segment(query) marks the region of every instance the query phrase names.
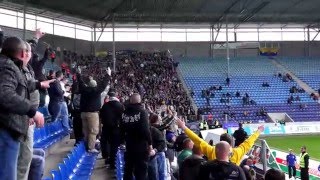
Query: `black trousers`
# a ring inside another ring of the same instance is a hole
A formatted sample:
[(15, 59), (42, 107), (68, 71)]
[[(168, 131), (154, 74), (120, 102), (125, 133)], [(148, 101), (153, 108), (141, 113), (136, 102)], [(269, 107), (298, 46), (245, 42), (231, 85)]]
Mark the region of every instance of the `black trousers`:
[(73, 129), (76, 142), (77, 143), (82, 140), (83, 140), (84, 136), (82, 130), (82, 125), (81, 112), (76, 110), (74, 110), (73, 112), (72, 110), (73, 122)]
[(105, 161), (108, 162), (109, 162), (110, 146), (107, 139), (107, 135), (104, 134), (104, 130), (102, 130), (100, 141), (101, 149), (101, 151), (103, 159), (107, 160)]
[(288, 166), (288, 168), (289, 178), (297, 176), (296, 175), (296, 167), (294, 166)]
[(149, 160), (148, 153), (131, 153), (127, 151), (124, 156), (125, 162), (124, 175), (124, 179), (122, 180), (132, 180), (134, 174), (135, 179), (138, 180), (148, 180), (148, 162)]
[(300, 171), (301, 176), (301, 180), (309, 180), (309, 177), (308, 168), (302, 168), (300, 169), (301, 173)]
[(109, 162), (110, 166), (111, 167), (115, 167), (116, 156), (118, 148), (119, 147), (121, 143), (120, 138), (120, 129), (103, 129), (102, 131), (101, 138), (101, 142), (102, 154), (103, 158), (107, 160)]
[(43, 89), (41, 89), (39, 90), (40, 98), (39, 107), (43, 107), (45, 104), (45, 99), (47, 94), (47, 90)]

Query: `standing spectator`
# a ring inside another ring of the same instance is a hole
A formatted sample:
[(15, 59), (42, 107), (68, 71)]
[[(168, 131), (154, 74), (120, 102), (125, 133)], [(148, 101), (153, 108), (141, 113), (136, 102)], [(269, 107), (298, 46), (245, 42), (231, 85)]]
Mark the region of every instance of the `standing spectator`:
[[(37, 29), (35, 32), (35, 37), (33, 40), (27, 41), (30, 43), (31, 47), (32, 57), (29, 63), (33, 69), (35, 75), (35, 79), (39, 81), (43, 81), (47, 79), (46, 78), (44, 74), (44, 68), (43, 70), (44, 65), (48, 59), (49, 57), (49, 47), (50, 46), (46, 45), (46, 49), (44, 53), (44, 55), (42, 59), (39, 58), (39, 56), (36, 51), (38, 40), (45, 35), (40, 29)], [(45, 89), (41, 89), (39, 90), (40, 96), (40, 102), (39, 106), (41, 107), (45, 105), (45, 98), (47, 94), (47, 90)]]
[(282, 172), (276, 169), (272, 169), (274, 168), (270, 169), (266, 172), (264, 180), (285, 180), (286, 178), (285, 179), (285, 174)]
[(192, 151), (194, 144), (189, 138), (188, 138), (184, 140), (183, 143), (183, 149), (180, 153), (177, 158), (179, 167), (181, 167), (184, 160), (188, 157), (192, 155)]
[(69, 124), (69, 120), (68, 115), (69, 117), (67, 105), (64, 98), (64, 92), (60, 82), (63, 78), (63, 74), (61, 71), (57, 71), (56, 74), (56, 80), (55, 82), (51, 84), (50, 88), (48, 90), (48, 94), (49, 92), (50, 99), (48, 107), (49, 112), (51, 115), (51, 121), (53, 122), (57, 121), (60, 116), (62, 119), (62, 125), (64, 129), (69, 130), (70, 128)]
[(193, 151), (192, 149), (193, 154), (185, 159), (182, 164), (180, 168), (179, 166), (179, 179), (182, 180), (194, 180), (198, 179), (200, 166), (205, 162), (205, 160), (201, 151), (198, 147), (194, 146), (193, 147)]
[(30, 91), (33, 91), (36, 87), (39, 88), (44, 85), (43, 83), (31, 81), (32, 82), (27, 82), (25, 71), (23, 69), (23, 65), (28, 55), (28, 51), (25, 42), (18, 38), (14, 37), (9, 37), (4, 41), (2, 50), (0, 56), (0, 78), (1, 76), (0, 85), (0, 123), (1, 127), (0, 132), (0, 158), (2, 162), (0, 170), (0, 179), (4, 179), (17, 180), (17, 161), (18, 159), (20, 142), (25, 140), (25, 136), (27, 136), (29, 124), (29, 120), (31, 117), (38, 127), (42, 127), (44, 122), (44, 116), (36, 110), (30, 101)]
[(80, 74), (78, 74), (79, 85), (80, 95), (81, 93), (80, 106), (82, 123), (84, 138), (85, 141), (88, 149), (88, 152), (94, 153), (98, 153), (98, 152), (95, 148), (95, 146), (96, 138), (99, 132), (99, 113), (101, 106), (101, 94), (105, 89), (109, 82), (111, 74), (111, 71), (108, 67), (107, 72), (107, 73), (103, 80), (98, 83), (94, 80), (91, 78), (87, 84), (87, 86), (81, 78)]
[(289, 177), (291, 180), (292, 176), (294, 179), (296, 175), (296, 169), (295, 164), (296, 166), (296, 157), (293, 153), (293, 150), (291, 149), (290, 148), (289, 153), (286, 157), (287, 165), (288, 167)]
[[(103, 124), (101, 137), (102, 151), (105, 159), (110, 165), (110, 169), (115, 169), (115, 159), (117, 151), (118, 148), (121, 143), (120, 136), (120, 124), (122, 116), (124, 109), (123, 105), (120, 103), (118, 98), (116, 97), (117, 95), (116, 91), (114, 89), (110, 89), (108, 93), (109, 98), (107, 103), (105, 103), (100, 111), (100, 115), (102, 126)], [(108, 158), (107, 154), (107, 144), (111, 145), (110, 146), (110, 153)]]
[(80, 93), (78, 80), (75, 78), (74, 78), (72, 86), (71, 101), (71, 115), (73, 119), (73, 130), (75, 138), (75, 144), (77, 144), (82, 140), (83, 140), (82, 124), (80, 106), (81, 95)]
[(226, 85), (229, 86), (230, 84), (230, 78), (228, 76), (226, 79)]
[(309, 180), (309, 171), (308, 173), (309, 167), (309, 156), (307, 152), (306, 146), (302, 146), (301, 148), (300, 161), (300, 168), (301, 180)]
[(206, 163), (200, 167), (199, 179), (204, 180), (208, 180), (215, 179), (220, 180), (227, 179), (242, 180), (246, 180), (246, 178), (242, 169), (238, 166), (234, 164), (229, 161), (229, 156), (231, 152), (231, 148), (229, 143), (224, 141), (220, 141), (220, 142), (216, 144), (216, 148), (215, 152), (216, 156), (216, 160), (212, 161), (210, 161)]
[(141, 95), (134, 93), (130, 98), (130, 104), (126, 108), (123, 114), (121, 126), (122, 130), (122, 137), (124, 138), (126, 145), (126, 151), (124, 157), (125, 161), (124, 176), (124, 180), (132, 180), (134, 174), (136, 180), (148, 180), (148, 167), (149, 155), (154, 157), (155, 153), (153, 149), (151, 136), (148, 115), (147, 111), (143, 107), (141, 103)]
[[(27, 135), (24, 142), (23, 140), (20, 144), (18, 160), (17, 178), (23, 180), (27, 180), (31, 161), (32, 159), (33, 149), (33, 145), (34, 123), (33, 119), (29, 119), (29, 126)], [(31, 57), (31, 47), (28, 43), (24, 43), (27, 51), (26, 55), (23, 59), (23, 64), (22, 68), (28, 84), (33, 84), (37, 82), (34, 78), (34, 73), (30, 64), (28, 64)], [(33, 109), (38, 109), (39, 105), (39, 91), (34, 87), (29, 86), (30, 100)], [(45, 81), (48, 83), (52, 82), (54, 80), (49, 80), (51, 81)], [(44, 80), (42, 84), (45, 82)]]
[(242, 143), (248, 138), (248, 134), (247, 133), (243, 128), (243, 127), (242, 123), (239, 123), (239, 129), (234, 132), (233, 136), (235, 139), (235, 147), (239, 146)]
[(165, 180), (166, 176), (166, 166), (165, 153), (164, 153), (166, 146), (166, 142), (164, 136), (164, 134), (157, 128), (159, 124), (159, 119), (158, 115), (154, 114), (150, 114), (150, 122), (151, 126), (150, 129), (152, 140), (152, 146), (156, 153), (154, 156), (150, 157), (148, 168), (148, 170), (149, 180)]

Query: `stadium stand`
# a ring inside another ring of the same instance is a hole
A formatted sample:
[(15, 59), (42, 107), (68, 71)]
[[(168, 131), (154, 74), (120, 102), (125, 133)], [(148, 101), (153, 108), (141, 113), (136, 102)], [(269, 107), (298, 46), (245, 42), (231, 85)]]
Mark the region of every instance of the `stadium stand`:
[[(222, 90), (214, 90), (215, 98), (210, 98), (211, 112), (204, 112), (204, 115), (212, 114), (214, 118), (222, 122), (225, 121), (224, 112), (234, 113), (229, 120), (231, 122), (248, 122), (247, 120), (254, 122), (263, 122), (267, 121), (267, 116), (258, 116), (257, 114), (263, 106), (267, 112), (285, 112), (296, 121), (310, 121), (319, 120), (319, 114), (317, 111), (318, 104), (305, 92), (290, 93), (289, 89), (294, 86), (300, 88), (296, 82), (293, 81), (283, 82), (281, 77), (280, 79), (276, 73), (281, 71), (273, 65), (268, 58), (260, 57), (258, 58), (235, 58), (230, 60), (230, 71), (231, 81), (230, 86), (226, 85), (225, 80), (226, 75), (220, 76), (226, 73), (225, 59), (218, 58), (212, 59), (203, 59), (193, 58), (180, 60), (180, 69), (186, 82), (187, 86), (195, 92), (194, 100), (199, 108), (207, 107), (206, 99), (201, 95), (202, 90), (207, 89), (212, 86), (222, 86)], [(242, 98), (246, 92), (249, 94), (250, 98), (256, 102), (256, 105), (242, 105)], [(287, 98), (292, 95), (300, 97), (300, 101), (294, 101), (292, 105), (287, 105)], [(232, 97), (229, 102), (221, 102), (220, 99), (228, 93), (230, 93)], [(267, 82), (271, 87), (262, 87), (263, 82)], [(301, 111), (300, 104), (305, 104), (306, 108)], [(241, 97), (235, 97), (236, 92), (240, 92)], [(249, 114), (246, 116), (243, 114), (245, 111)]]

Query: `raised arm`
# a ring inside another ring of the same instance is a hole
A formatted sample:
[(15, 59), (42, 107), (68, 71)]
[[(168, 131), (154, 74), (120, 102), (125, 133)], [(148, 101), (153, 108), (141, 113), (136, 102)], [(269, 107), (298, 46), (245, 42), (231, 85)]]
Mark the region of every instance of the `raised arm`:
[(209, 160), (213, 160), (216, 159), (215, 154), (215, 146), (212, 146), (207, 143), (207, 142), (202, 139), (196, 134), (188, 128), (187, 128), (185, 124), (182, 120), (178, 119), (177, 120), (177, 124), (186, 134), (194, 143), (195, 146), (199, 147), (201, 151), (204, 155), (208, 157)]

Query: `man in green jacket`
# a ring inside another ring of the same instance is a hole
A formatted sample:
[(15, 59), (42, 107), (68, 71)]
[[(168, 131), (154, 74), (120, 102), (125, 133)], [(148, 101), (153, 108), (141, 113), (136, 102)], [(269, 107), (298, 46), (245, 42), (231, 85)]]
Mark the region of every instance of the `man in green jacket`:
[(193, 143), (191, 139), (188, 138), (183, 141), (183, 146), (184, 148), (180, 153), (177, 158), (179, 167), (181, 167), (184, 160), (188, 157), (192, 155), (192, 151), (194, 143)]

